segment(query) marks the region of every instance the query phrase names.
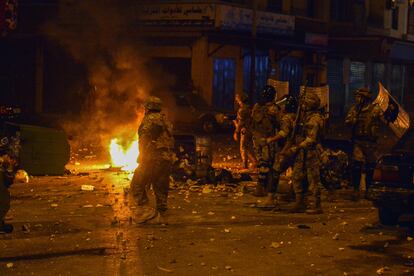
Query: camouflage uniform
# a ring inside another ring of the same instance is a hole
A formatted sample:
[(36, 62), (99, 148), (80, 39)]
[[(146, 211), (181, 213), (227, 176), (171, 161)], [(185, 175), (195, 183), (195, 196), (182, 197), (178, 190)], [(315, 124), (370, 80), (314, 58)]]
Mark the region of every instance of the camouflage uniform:
[[(278, 106), (273, 101), (265, 104), (255, 104), (255, 105), (252, 111), (252, 123), (253, 143), (258, 161), (259, 176), (258, 177), (258, 190), (260, 186), (270, 191), (273, 181), (272, 168), (274, 161), (276, 151), (276, 147), (275, 143), (267, 144), (266, 139), (275, 135), (277, 128), (280, 123), (280, 111)], [(256, 194), (261, 195), (260, 191)]]
[[(322, 212), (320, 200), (320, 153), (318, 148), (320, 147), (320, 140), (324, 125), (324, 119), (318, 110), (320, 103), (320, 99), (315, 93), (306, 95), (304, 106), (306, 108), (304, 116), (300, 122), (299, 121), (300, 127), (298, 134), (295, 138), (295, 146), (293, 146), (291, 150), (296, 152), (293, 168), (292, 177), (292, 182), (296, 198), (296, 204), (292, 211), (295, 212), (300, 212), (305, 210), (304, 198), (306, 190), (309, 190), (312, 194), (314, 201), (314, 208), (308, 211), (315, 213), (319, 213)], [(308, 187), (306, 188), (304, 179), (307, 180)]]
[(9, 189), (8, 189), (13, 183), (18, 166), (18, 159), (20, 147), (20, 138), (11, 137), (11, 142), (9, 142), (9, 139), (5, 137), (0, 142), (0, 232), (4, 232), (9, 233), (13, 231), (13, 226), (4, 222), (6, 216), (10, 208), (10, 198), (11, 200)]
[[(273, 139), (278, 140), (276, 141), (282, 140), (286, 140), (292, 131), (294, 126), (296, 115), (295, 113), (287, 113), (282, 116), (282, 118), (280, 124), (280, 129)], [(274, 175), (274, 179), (273, 184), (270, 190), (271, 193), (276, 193), (280, 175), (288, 168), (289, 164), (286, 164), (283, 159), (281, 155), (276, 155), (275, 161), (273, 165)]]
[(352, 138), (353, 144), (352, 161), (352, 180), (355, 190), (359, 190), (360, 184), (360, 179), (363, 167), (365, 167), (367, 190), (371, 183), (376, 161), (379, 156), (377, 148), (377, 141), (379, 134), (379, 129), (383, 113), (379, 105), (370, 103), (369, 100), (371, 94), (369, 90), (365, 88), (360, 88), (355, 93), (358, 102), (351, 107), (345, 119), (345, 123), (352, 126)]
[(132, 191), (140, 206), (148, 202), (147, 190), (151, 184), (154, 190), (156, 205), (156, 211), (162, 215), (167, 209), (167, 201), (169, 186), (169, 178), (172, 167), (174, 140), (172, 134), (172, 125), (166, 119), (164, 114), (160, 113), (161, 109), (161, 101), (155, 97), (150, 97), (146, 105), (146, 113), (138, 129), (140, 154), (139, 157), (139, 165), (134, 174), (131, 184)]
[(249, 159), (254, 163), (256, 163), (256, 159), (254, 153), (253, 143), (252, 138), (252, 134), (250, 129), (251, 121), (251, 110), (250, 106), (246, 103), (247, 97), (238, 95), (236, 99), (239, 105), (236, 120), (234, 120), (235, 129), (234, 134), (234, 139), (240, 143), (240, 153), (242, 160), (244, 168), (247, 168)]

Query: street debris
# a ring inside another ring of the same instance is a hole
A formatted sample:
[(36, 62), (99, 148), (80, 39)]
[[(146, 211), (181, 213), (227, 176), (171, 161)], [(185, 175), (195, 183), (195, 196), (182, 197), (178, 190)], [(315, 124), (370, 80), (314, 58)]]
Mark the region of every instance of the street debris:
[(278, 248), (282, 247), (283, 243), (284, 242), (272, 242), (270, 246), (272, 248)]
[(414, 239), (412, 237), (408, 236), (407, 239), (407, 241), (412, 241)]
[(170, 273), (174, 272), (174, 270), (173, 269), (169, 269), (158, 266), (157, 267), (158, 269), (165, 272)]
[(379, 275), (381, 275), (390, 270), (390, 268), (386, 266), (382, 267), (378, 269), (377, 269), (376, 273)]
[(13, 268), (14, 266), (14, 264), (10, 262), (11, 263), (7, 263), (6, 266), (8, 268)]
[(82, 191), (94, 191), (95, 187), (96, 186), (90, 185), (82, 185), (81, 188)]
[(331, 238), (334, 240), (338, 240), (339, 238), (339, 233), (337, 233)]

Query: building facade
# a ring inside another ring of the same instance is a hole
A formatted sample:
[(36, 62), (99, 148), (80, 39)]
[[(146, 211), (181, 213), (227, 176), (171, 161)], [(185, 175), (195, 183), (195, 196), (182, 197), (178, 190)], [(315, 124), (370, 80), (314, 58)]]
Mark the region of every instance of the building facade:
[[(289, 82), (290, 93), (296, 94), (306, 79), (309, 86), (320, 86), (328, 84), (330, 89), (330, 112), (332, 116), (342, 117), (352, 101), (352, 91), (361, 86), (367, 86), (376, 91), (378, 81), (382, 82), (402, 105), (410, 111), (414, 106), (414, 88), (408, 77), (414, 70), (414, 9), (411, 0), (282, 0), (176, 1), (166, 0), (142, 1), (126, 0), (121, 2), (127, 6), (127, 13), (121, 15), (128, 18), (128, 30), (131, 38), (144, 39), (148, 47), (146, 54), (168, 74), (174, 76), (175, 83), (170, 86), (171, 93), (197, 93), (211, 106), (217, 109), (233, 110), (235, 93), (245, 92), (255, 100), (258, 92), (266, 83), (268, 77)], [(62, 10), (62, 2), (69, 7), (77, 4), (76, 0), (60, 1), (56, 0), (40, 1), (19, 0), (18, 30), (0, 39), (0, 49), (5, 57), (0, 62), (0, 84), (5, 92), (0, 95), (2, 103), (19, 105), (32, 112), (76, 112), (76, 110), (66, 110), (66, 106), (77, 106), (86, 97), (82, 94), (88, 85), (86, 69), (56, 45), (44, 38), (41, 27)], [(80, 24), (76, 16), (70, 15), (71, 8), (65, 8), (63, 13), (67, 18), (67, 24)]]

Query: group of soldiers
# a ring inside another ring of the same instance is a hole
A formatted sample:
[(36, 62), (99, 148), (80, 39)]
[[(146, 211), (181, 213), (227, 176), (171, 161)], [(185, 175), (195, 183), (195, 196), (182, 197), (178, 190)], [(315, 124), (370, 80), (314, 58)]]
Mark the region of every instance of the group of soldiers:
[[(321, 99), (314, 93), (306, 93), (306, 88), (299, 97), (285, 96), (283, 100), (276, 102), (276, 90), (271, 86), (265, 86), (260, 95), (259, 101), (250, 109), (247, 96), (242, 94), (237, 95), (236, 101), (239, 106), (235, 123), (234, 139), (240, 142), (240, 150), (244, 168), (248, 167), (249, 161), (258, 168), (258, 180), (255, 192), (256, 196), (267, 196), (264, 205), (270, 207), (277, 207), (276, 194), (280, 177), (288, 168), (292, 167), (292, 183), (295, 194), (295, 203), (290, 212), (304, 212), (312, 214), (319, 214), (323, 212), (321, 205), (320, 181), (320, 166), (321, 142), (324, 131), (326, 117), (321, 106)], [(152, 185), (155, 196), (155, 209), (149, 208), (143, 208), (139, 219), (141, 223), (154, 220), (158, 223), (166, 223), (167, 202), (169, 186), (169, 176), (172, 170), (174, 161), (174, 139), (171, 124), (161, 112), (162, 108), (162, 101), (156, 97), (149, 97), (145, 104), (145, 115), (138, 131), (140, 141), (139, 146), (140, 150), (139, 165), (134, 174), (131, 184), (131, 190), (139, 207), (148, 205), (147, 189)], [(352, 126), (352, 139), (354, 144), (351, 164), (352, 172), (352, 182), (358, 191), (362, 171), (367, 174), (367, 187), (372, 179), (372, 174), (376, 158), (376, 140), (378, 136), (379, 123), (383, 117), (381, 109), (370, 101), (371, 94), (368, 89), (363, 88), (356, 90), (355, 95), (356, 102), (351, 108), (346, 118), (346, 123)], [(305, 195), (309, 192), (313, 196), (309, 207), (305, 202)]]
[[(288, 168), (292, 167), (292, 183), (295, 194), (295, 203), (290, 212), (304, 212), (312, 214), (322, 214), (320, 186), (320, 165), (321, 143), (326, 118), (321, 108), (321, 99), (314, 93), (306, 93), (306, 88), (298, 98), (288, 96), (276, 103), (276, 90), (271, 86), (265, 86), (258, 101), (251, 110), (246, 95), (240, 94), (235, 98), (239, 107), (235, 124), (234, 139), (240, 142), (240, 151), (244, 167), (247, 168), (249, 161), (258, 168), (258, 180), (255, 192), (255, 196), (268, 196), (263, 206), (278, 207), (275, 198), (280, 177)], [(145, 101), (145, 115), (138, 129), (140, 154), (138, 162), (139, 166), (134, 173), (131, 183), (131, 190), (137, 204), (143, 207), (139, 215), (139, 223), (153, 220), (157, 223), (166, 223), (167, 202), (169, 186), (169, 179), (175, 159), (172, 125), (161, 112), (163, 104), (159, 98), (151, 96)], [(378, 105), (371, 102), (371, 92), (366, 88), (355, 90), (355, 103), (347, 114), (345, 123), (351, 126), (353, 147), (351, 162), (351, 178), (355, 191), (359, 192), (362, 172), (366, 174), (366, 190), (368, 190), (372, 180), (376, 161), (378, 157), (377, 142), (381, 121), (388, 124), (391, 120), (384, 114)], [(12, 232), (13, 226), (4, 222), (5, 217), (10, 206), (10, 195), (7, 188), (12, 184), (17, 165), (18, 155), (5, 139), (1, 139), (0, 149), (0, 232)], [(149, 201), (147, 191), (151, 185), (155, 195), (155, 208), (145, 208)], [(311, 193), (313, 201), (309, 207), (305, 203), (305, 196), (307, 192)]]
[[(293, 168), (292, 182), (295, 193), (295, 204), (290, 212), (322, 213), (320, 197), (319, 150), (325, 120), (320, 107), (320, 98), (314, 93), (304, 93), (298, 100), (291, 96), (286, 96), (282, 105), (276, 102), (276, 90), (271, 86), (265, 86), (261, 92), (259, 100), (250, 111), (246, 95), (238, 95), (236, 100), (239, 106), (235, 126), (234, 138), (240, 142), (240, 150), (244, 167), (248, 168), (248, 157), (252, 156), (251, 161), (258, 169), (258, 180), (255, 192), (255, 196), (267, 196), (264, 207), (277, 207), (276, 194), (280, 177), (289, 167)], [(305, 203), (305, 195), (307, 191), (311, 191), (313, 198), (313, 204), (308, 208)]]
[[(292, 167), (292, 184), (295, 195), (295, 203), (290, 212), (304, 212), (312, 214), (322, 213), (320, 188), (321, 184), (321, 154), (323, 150), (321, 143), (323, 137), (326, 117), (321, 106), (321, 100), (316, 94), (303, 92), (298, 98), (287, 96), (283, 100), (276, 102), (276, 90), (271, 86), (266, 86), (261, 92), (259, 101), (251, 109), (248, 103), (248, 97), (243, 94), (236, 95), (236, 102), (239, 106), (235, 123), (234, 139), (240, 143), (240, 152), (244, 168), (248, 168), (249, 159), (253, 166), (258, 168), (258, 179), (255, 192), (256, 196), (267, 196), (263, 207), (279, 208), (275, 197), (280, 177), (288, 168)], [(351, 181), (357, 194), (359, 193), (361, 176), (364, 171), (366, 177), (366, 192), (371, 184), (376, 161), (378, 157), (377, 143), (380, 120), (384, 121), (382, 112), (379, 106), (371, 102), (371, 92), (366, 88), (362, 88), (355, 91), (355, 103), (351, 108), (346, 118), (346, 123), (352, 127), (352, 140), (353, 148), (351, 158)], [(308, 207), (305, 203), (305, 196), (308, 191), (312, 196), (312, 204)]]

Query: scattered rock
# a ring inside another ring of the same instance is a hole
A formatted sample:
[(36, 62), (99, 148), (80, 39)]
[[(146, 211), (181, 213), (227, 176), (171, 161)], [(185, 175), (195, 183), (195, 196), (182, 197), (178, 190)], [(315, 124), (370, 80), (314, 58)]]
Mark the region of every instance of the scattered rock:
[(13, 268), (14, 266), (14, 264), (12, 263), (7, 263), (6, 266), (8, 268)]
[(279, 248), (283, 245), (281, 243), (277, 242), (272, 242), (270, 246), (272, 248)]
[(334, 240), (338, 240), (339, 238), (339, 233), (337, 233), (331, 238)]
[(94, 191), (95, 187), (92, 185), (82, 185), (81, 188), (82, 191)]
[(381, 275), (385, 273), (385, 272), (390, 270), (390, 268), (386, 266), (380, 268), (375, 272), (379, 275)]

